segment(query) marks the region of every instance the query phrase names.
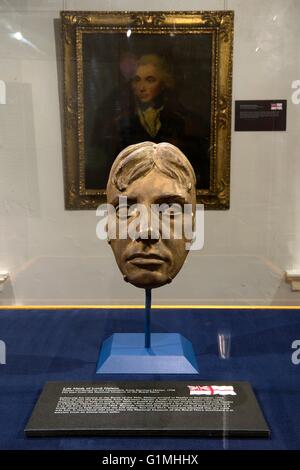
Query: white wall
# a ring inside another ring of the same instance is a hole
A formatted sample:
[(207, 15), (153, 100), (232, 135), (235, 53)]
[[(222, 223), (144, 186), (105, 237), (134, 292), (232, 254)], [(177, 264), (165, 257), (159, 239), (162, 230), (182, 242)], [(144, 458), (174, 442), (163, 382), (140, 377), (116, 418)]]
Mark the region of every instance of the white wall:
[[(109, 247), (95, 236), (96, 219), (94, 211), (64, 211), (63, 194), (61, 119), (60, 113), (58, 68), (53, 21), (61, 10), (147, 10), (149, 2), (129, 0), (116, 1), (50, 0), (0, 0), (0, 78), (7, 84), (7, 103), (0, 107), (0, 270), (9, 270), (11, 279), (0, 296), (0, 304), (142, 304), (143, 292), (123, 282)], [(288, 132), (232, 133), (231, 206), (229, 211), (208, 211), (205, 215), (205, 246), (202, 251), (191, 253), (182, 271), (171, 285), (154, 291), (154, 303), (193, 304), (299, 304), (300, 294), (292, 293), (282, 278), (287, 268), (300, 268), (300, 187), (299, 182), (300, 106), (291, 102), (291, 82), (300, 78), (299, 42), (300, 38), (300, 2), (296, 0), (184, 0), (151, 0), (151, 10), (178, 10), (231, 9), (235, 11), (233, 99), (288, 99)], [(11, 36), (19, 30), (28, 42), (24, 44)]]

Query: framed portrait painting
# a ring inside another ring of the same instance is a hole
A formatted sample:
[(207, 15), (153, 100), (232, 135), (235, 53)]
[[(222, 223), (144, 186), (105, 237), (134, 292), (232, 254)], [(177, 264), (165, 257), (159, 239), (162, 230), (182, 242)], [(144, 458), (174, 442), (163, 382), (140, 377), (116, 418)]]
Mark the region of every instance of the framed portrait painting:
[(95, 208), (106, 199), (106, 186), (111, 165), (120, 151), (129, 145), (145, 141), (174, 143), (187, 157), (195, 170), (197, 182), (197, 201), (204, 204), (207, 209), (228, 209), (230, 196), (231, 83), (232, 79), (233, 11), (193, 12), (79, 12), (65, 11), (61, 13), (64, 56), (64, 137), (65, 200), (67, 209), (88, 209)]

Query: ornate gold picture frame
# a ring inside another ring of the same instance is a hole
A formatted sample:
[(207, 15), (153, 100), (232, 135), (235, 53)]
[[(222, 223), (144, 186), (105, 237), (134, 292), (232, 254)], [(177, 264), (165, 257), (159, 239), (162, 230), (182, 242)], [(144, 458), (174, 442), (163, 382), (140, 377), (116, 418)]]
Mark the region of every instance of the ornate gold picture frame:
[(65, 209), (93, 209), (106, 200), (106, 182), (112, 162), (120, 150), (128, 145), (146, 140), (155, 142), (166, 141), (178, 146), (192, 162), (197, 178), (197, 202), (205, 204), (206, 209), (229, 209), (230, 195), (231, 84), (232, 80), (233, 11), (175, 12), (77, 12), (66, 11), (61, 13), (64, 56), (64, 137)]

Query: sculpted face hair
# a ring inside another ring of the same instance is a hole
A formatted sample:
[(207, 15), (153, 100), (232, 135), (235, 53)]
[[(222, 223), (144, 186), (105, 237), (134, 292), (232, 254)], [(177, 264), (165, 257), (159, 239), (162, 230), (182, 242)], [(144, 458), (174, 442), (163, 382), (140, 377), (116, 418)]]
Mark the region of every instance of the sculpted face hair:
[(132, 145), (124, 149), (117, 157), (113, 164), (111, 169), (107, 187), (108, 193), (110, 187), (113, 186), (121, 192), (125, 190), (131, 183), (141, 177), (145, 176), (154, 169), (157, 170), (169, 178), (177, 180), (188, 192), (195, 191), (196, 180), (194, 171), (191, 164), (182, 152), (176, 147), (169, 143), (161, 143), (157, 144), (150, 142), (143, 142), (138, 144)]
[(170, 67), (166, 60), (163, 57), (156, 54), (148, 54), (140, 57), (136, 64), (136, 69), (140, 66), (151, 64), (156, 67), (160, 74), (162, 81), (166, 88), (174, 88), (174, 79), (170, 69)]

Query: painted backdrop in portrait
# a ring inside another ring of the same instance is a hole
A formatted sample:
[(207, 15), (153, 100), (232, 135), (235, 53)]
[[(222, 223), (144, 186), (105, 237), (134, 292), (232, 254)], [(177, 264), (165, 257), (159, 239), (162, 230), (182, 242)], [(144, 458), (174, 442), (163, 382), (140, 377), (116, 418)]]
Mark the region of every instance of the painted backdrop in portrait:
[(212, 71), (212, 36), (208, 34), (195, 36), (186, 34), (170, 35), (153, 34), (149, 35), (133, 34), (128, 37), (124, 34), (83, 34), (83, 95), (85, 115), (84, 124), (85, 166), (85, 188), (92, 191), (105, 188), (112, 163), (120, 151), (128, 145), (144, 141), (161, 142), (169, 142), (176, 146), (188, 157), (195, 171), (198, 189), (210, 189), (210, 166)]

